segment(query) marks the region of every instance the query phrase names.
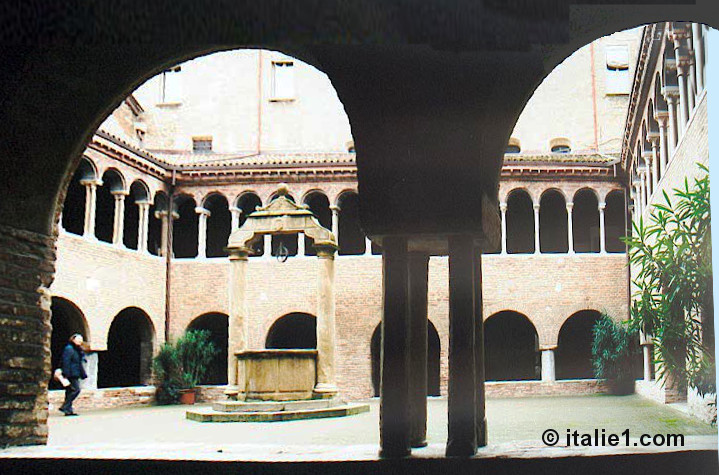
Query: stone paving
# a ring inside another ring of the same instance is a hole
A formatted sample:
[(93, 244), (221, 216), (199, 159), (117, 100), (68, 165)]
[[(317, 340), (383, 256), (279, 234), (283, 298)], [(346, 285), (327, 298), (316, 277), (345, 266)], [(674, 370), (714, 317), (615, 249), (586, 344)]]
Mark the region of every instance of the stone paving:
[[(49, 420), (49, 441), (46, 447), (17, 447), (0, 450), (0, 457), (58, 457), (187, 459), (212, 460), (376, 460), (379, 441), (378, 400), (371, 400), (370, 412), (351, 417), (270, 423), (200, 423), (184, 419), (187, 406), (147, 407), (96, 411), (72, 418), (53, 413)], [(490, 446), (481, 450), (478, 456), (546, 457), (586, 454), (625, 453), (717, 448), (717, 429), (689, 417), (679, 411), (633, 395), (624, 397), (602, 396), (491, 399), (486, 403)], [(567, 428), (588, 434), (596, 429), (618, 434), (629, 428), (631, 438), (644, 434), (685, 434), (685, 446), (678, 448), (641, 447), (587, 448), (563, 447)], [(428, 405), (428, 447), (413, 450), (414, 455), (422, 457), (443, 457), (447, 433), (446, 398), (430, 398)], [(541, 441), (541, 432), (550, 428), (557, 430), (561, 438), (556, 447), (545, 447)]]

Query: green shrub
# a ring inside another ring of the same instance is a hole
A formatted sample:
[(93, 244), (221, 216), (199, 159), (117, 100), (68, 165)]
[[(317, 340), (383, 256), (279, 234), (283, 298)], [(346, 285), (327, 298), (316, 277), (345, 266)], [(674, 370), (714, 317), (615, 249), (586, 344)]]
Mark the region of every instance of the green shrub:
[(615, 381), (619, 383), (628, 383), (634, 379), (634, 363), (639, 352), (637, 341), (637, 331), (624, 324), (616, 322), (603, 312), (593, 327), (592, 361), (595, 377)]
[(215, 346), (210, 339), (210, 331), (202, 330), (193, 330), (188, 332), (173, 343), (164, 343), (153, 360), (153, 367), (156, 384), (156, 399), (158, 404), (173, 404), (179, 402), (180, 390), (193, 388), (197, 386), (206, 372), (208, 366), (219, 350)]

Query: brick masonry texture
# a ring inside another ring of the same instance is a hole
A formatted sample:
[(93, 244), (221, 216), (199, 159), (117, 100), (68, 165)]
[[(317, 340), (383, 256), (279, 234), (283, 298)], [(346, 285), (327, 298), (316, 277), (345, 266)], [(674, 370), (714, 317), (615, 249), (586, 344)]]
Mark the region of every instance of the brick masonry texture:
[(0, 447), (7, 444), (18, 445), (46, 443), (47, 438), (47, 377), (50, 367), (50, 297), (47, 289), (52, 282), (55, 256), (53, 238), (2, 226), (0, 230), (0, 301), (0, 394)]
[[(554, 346), (563, 323), (576, 312), (583, 310), (605, 310), (618, 319), (627, 319), (627, 272), (625, 255), (580, 255), (557, 255), (488, 255), (483, 258), (484, 312), (485, 319), (502, 310), (514, 310), (526, 315), (536, 327), (540, 345)], [(336, 346), (337, 382), (343, 395), (352, 399), (372, 396), (370, 340), (381, 319), (381, 256), (341, 256), (336, 258)], [(283, 264), (271, 258), (249, 258), (248, 273), (249, 348), (263, 348), (268, 331), (277, 319), (289, 313), (300, 312), (316, 315), (317, 271), (317, 257), (293, 257)], [(227, 313), (227, 291), (228, 265), (225, 259), (189, 260), (174, 260), (172, 267), (171, 308), (171, 335), (176, 336), (183, 332), (195, 317), (212, 312)], [(442, 394), (446, 394), (448, 366), (448, 276), (447, 259), (439, 257), (430, 259), (428, 309), (429, 319), (437, 330), (440, 341), (440, 384)], [(525, 280), (530, 273), (538, 277), (528, 287)]]

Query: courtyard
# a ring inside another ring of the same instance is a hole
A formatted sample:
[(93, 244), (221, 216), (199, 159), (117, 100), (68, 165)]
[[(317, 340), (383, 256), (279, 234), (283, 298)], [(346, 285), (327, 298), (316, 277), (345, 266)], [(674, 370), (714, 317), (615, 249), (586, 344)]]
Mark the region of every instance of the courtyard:
[[(137, 459), (261, 460), (278, 461), (327, 460), (376, 460), (379, 441), (379, 400), (371, 399), (370, 412), (351, 417), (270, 423), (200, 423), (186, 420), (184, 413), (188, 406), (159, 406), (90, 411), (71, 419), (53, 412), (49, 418), (49, 438), (47, 447), (16, 447), (1, 452), (0, 457), (47, 457)], [(478, 457), (498, 455), (550, 457), (583, 454), (672, 451), (684, 449), (667, 447), (615, 447), (567, 448), (564, 442), (567, 429), (589, 434), (596, 429), (618, 434), (629, 429), (631, 445), (640, 434), (684, 434), (686, 449), (713, 450), (717, 443), (717, 429), (684, 414), (678, 408), (659, 404), (636, 395), (624, 396), (592, 396), (489, 399), (486, 404), (490, 445), (479, 450)], [(412, 451), (417, 457), (442, 457), (447, 436), (447, 402), (445, 398), (429, 398), (427, 435), (429, 446)], [(561, 438), (556, 447), (546, 447), (541, 441), (542, 432), (551, 428), (557, 430)]]

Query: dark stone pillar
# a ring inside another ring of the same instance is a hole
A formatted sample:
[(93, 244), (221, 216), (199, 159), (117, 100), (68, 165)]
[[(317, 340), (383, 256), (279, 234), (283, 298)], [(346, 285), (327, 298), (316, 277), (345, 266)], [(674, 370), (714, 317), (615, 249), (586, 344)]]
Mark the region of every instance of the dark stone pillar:
[(484, 355), (484, 337), (483, 314), (482, 279), (481, 250), (476, 247), (473, 258), (474, 268), (474, 279), (475, 283), (474, 288), (475, 293), (474, 296), (475, 314), (474, 316), (475, 328), (474, 340), (475, 344), (475, 367), (476, 389), (476, 419), (477, 447), (483, 447), (487, 445), (487, 432), (485, 402), (485, 378)]
[(446, 456), (473, 456), (477, 449), (475, 360), (475, 313), (474, 244), (470, 235), (454, 235), (449, 238), (449, 354), (448, 415), (448, 437), (446, 449)]
[(383, 239), (383, 301), (380, 400), (380, 457), (402, 457), (411, 454), (409, 439), (410, 430), (409, 403), (409, 347), (408, 343), (409, 331), (408, 271), (407, 238), (392, 236)]
[(409, 256), (409, 286), (410, 342), (410, 368), (409, 395), (411, 426), (410, 433), (410, 447), (423, 447), (427, 445), (426, 436), (427, 408), (427, 363), (428, 289), (428, 267), (429, 257), (426, 253), (412, 252)]

